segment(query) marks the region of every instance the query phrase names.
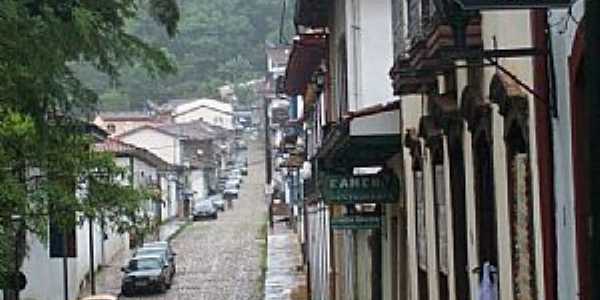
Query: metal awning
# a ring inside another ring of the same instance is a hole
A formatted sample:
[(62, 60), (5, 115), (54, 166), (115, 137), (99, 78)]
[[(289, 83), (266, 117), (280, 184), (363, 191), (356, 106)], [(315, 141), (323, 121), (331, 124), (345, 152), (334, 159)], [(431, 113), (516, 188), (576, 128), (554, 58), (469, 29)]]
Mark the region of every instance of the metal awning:
[(295, 41), (290, 55), (285, 75), (285, 85), (284, 90), (286, 94), (291, 96), (302, 95), (305, 93), (307, 85), (310, 81), (314, 72), (318, 69), (322, 61), (326, 54), (326, 37), (322, 35), (301, 35), (299, 39)]
[(394, 155), (402, 151), (400, 125), (400, 102), (396, 101), (385, 105), (379, 105), (349, 114), (344, 121), (331, 130), (325, 138), (317, 156), (326, 168), (344, 168), (382, 166)]

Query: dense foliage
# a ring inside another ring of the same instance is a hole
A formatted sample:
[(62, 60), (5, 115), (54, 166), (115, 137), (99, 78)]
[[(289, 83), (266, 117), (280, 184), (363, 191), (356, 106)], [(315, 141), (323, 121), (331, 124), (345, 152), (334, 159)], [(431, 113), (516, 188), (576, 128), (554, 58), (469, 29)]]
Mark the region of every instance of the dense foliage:
[(0, 0), (0, 207), (0, 258), (0, 268), (0, 286), (6, 286), (6, 278), (12, 278), (7, 261), (20, 261), (24, 253), (14, 258), (13, 246), (17, 232), (32, 232), (42, 239), (47, 237), (49, 216), (63, 228), (76, 226), (82, 216), (104, 220), (119, 228), (129, 228), (132, 224), (130, 217), (137, 213), (143, 201), (148, 199), (146, 193), (118, 183), (113, 178), (123, 171), (116, 167), (110, 155), (92, 151), (90, 146), (93, 141), (86, 124), (77, 117), (96, 108), (98, 96), (74, 75), (73, 66), (84, 63), (111, 79), (117, 79), (123, 67), (135, 66), (153, 76), (174, 72), (175, 68), (163, 51), (151, 46), (138, 37), (126, 31), (126, 26), (144, 9), (150, 18), (164, 28), (166, 37), (176, 33), (179, 16), (179, 9), (175, 0), (68, 0)]
[[(216, 97), (216, 88), (226, 83), (239, 84), (243, 82), (261, 77), (265, 71), (265, 43), (278, 43), (283, 0), (196, 0), (192, 1), (180, 1), (181, 15), (178, 35), (170, 40), (163, 30), (153, 22), (151, 16), (147, 14), (129, 24), (129, 32), (146, 40), (167, 53), (177, 66), (178, 73), (159, 79), (148, 76), (136, 66), (124, 69), (120, 82), (116, 85), (86, 68), (80, 68), (80, 74), (84, 81), (94, 87), (101, 96), (103, 106), (100, 108), (106, 110), (129, 109), (140, 109), (147, 99), (159, 102), (167, 100), (195, 97)], [(284, 26), (284, 40), (288, 41), (293, 31), (292, 16), (294, 1), (287, 0)]]

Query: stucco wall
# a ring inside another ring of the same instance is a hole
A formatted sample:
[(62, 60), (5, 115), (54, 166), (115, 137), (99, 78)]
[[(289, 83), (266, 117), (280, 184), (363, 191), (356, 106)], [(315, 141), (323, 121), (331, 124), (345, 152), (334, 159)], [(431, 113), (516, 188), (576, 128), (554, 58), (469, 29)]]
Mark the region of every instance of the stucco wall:
[[(44, 242), (32, 235), (28, 235), (27, 240), (30, 247), (28, 256), (24, 262), (22, 269), (28, 280), (28, 284), (25, 290), (21, 291), (21, 299), (50, 300), (63, 299), (63, 262), (62, 258), (50, 258), (49, 253), (48, 242)], [(76, 232), (77, 240), (77, 257), (68, 259), (69, 293), (69, 299), (76, 299), (79, 293), (80, 287), (83, 283), (90, 266), (89, 261), (89, 225), (87, 220), (78, 227)], [(128, 248), (128, 234), (119, 235), (108, 228), (104, 231), (107, 233), (107, 240), (103, 239), (102, 231), (99, 225), (95, 224), (94, 229), (94, 242), (95, 256), (94, 265), (96, 269), (99, 264), (105, 263), (117, 253)]]
[(549, 24), (557, 24), (551, 27), (551, 34), (554, 59), (554, 68), (556, 76), (556, 88), (558, 117), (552, 120), (554, 146), (553, 150), (555, 170), (560, 170), (560, 176), (554, 176), (555, 210), (556, 223), (557, 269), (557, 294), (559, 300), (578, 299), (579, 295), (575, 227), (575, 217), (574, 180), (573, 176), (574, 172), (572, 160), (572, 137), (571, 132), (572, 128), (570, 86), (571, 78), (569, 69), (571, 52), (574, 46), (575, 36), (578, 26), (575, 21), (581, 22), (584, 12), (584, 0), (577, 0), (571, 8), (572, 18), (568, 15), (567, 9), (554, 9), (549, 12)]
[(177, 165), (181, 163), (181, 155), (180, 144), (177, 138), (150, 128), (145, 128), (127, 135), (126, 135), (121, 138), (122, 141), (145, 149), (156, 155), (168, 163)]
[(206, 197), (208, 193), (207, 183), (206, 178), (206, 173), (204, 169), (199, 169), (195, 170), (192, 170), (190, 175), (191, 183), (191, 189), (194, 193), (194, 199), (202, 199)]
[(174, 116), (175, 123), (185, 123), (200, 120), (202, 120), (210, 124), (223, 127), (230, 130), (233, 129), (233, 115), (215, 110), (208, 107), (200, 107), (193, 110)]
[(362, 108), (393, 100), (392, 88), (389, 82), (388, 71), (393, 64), (393, 52), (391, 6), (390, 0), (346, 0), (346, 7), (347, 20), (346, 24), (348, 63), (348, 102), (350, 111), (358, 110)]

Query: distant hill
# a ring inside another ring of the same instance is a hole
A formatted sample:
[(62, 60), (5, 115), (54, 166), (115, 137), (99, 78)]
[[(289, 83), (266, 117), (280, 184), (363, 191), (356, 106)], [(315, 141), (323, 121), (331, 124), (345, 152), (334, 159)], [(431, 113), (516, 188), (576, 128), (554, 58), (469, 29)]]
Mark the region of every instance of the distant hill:
[[(129, 25), (131, 33), (141, 37), (166, 51), (177, 65), (178, 73), (164, 78), (150, 78), (138, 67), (124, 67), (118, 85), (111, 84), (106, 77), (95, 72), (85, 66), (77, 67), (79, 76), (99, 93), (101, 101), (100, 110), (120, 110), (141, 109), (148, 99), (160, 103), (168, 99), (185, 98), (218, 97), (217, 88), (226, 83), (240, 83), (259, 77), (264, 73), (265, 65), (264, 42), (275, 44), (279, 39), (279, 27), (283, 0), (180, 0), (181, 16), (178, 35), (173, 39), (169, 39), (162, 28), (158, 27), (147, 14)], [(293, 33), (293, 14), (294, 0), (288, 0), (284, 31), (284, 40), (289, 41)]]

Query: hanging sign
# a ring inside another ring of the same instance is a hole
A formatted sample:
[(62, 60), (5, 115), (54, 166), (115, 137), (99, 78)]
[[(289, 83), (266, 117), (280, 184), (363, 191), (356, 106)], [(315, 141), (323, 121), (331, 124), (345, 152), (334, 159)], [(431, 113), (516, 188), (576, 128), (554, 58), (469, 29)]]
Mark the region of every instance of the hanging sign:
[(541, 8), (545, 8), (568, 7), (574, 0), (454, 0), (457, 2), (465, 9), (520, 9)]
[(337, 230), (362, 230), (377, 229), (381, 227), (381, 217), (377, 216), (349, 215), (347, 216), (333, 217), (330, 221), (330, 225), (332, 229)]
[(398, 201), (399, 189), (399, 182), (397, 177), (391, 172), (369, 175), (335, 175), (327, 174), (323, 176), (320, 182), (320, 189), (323, 197), (326, 204), (345, 204), (368, 203), (392, 203)]

